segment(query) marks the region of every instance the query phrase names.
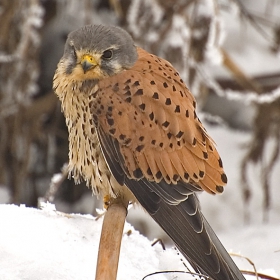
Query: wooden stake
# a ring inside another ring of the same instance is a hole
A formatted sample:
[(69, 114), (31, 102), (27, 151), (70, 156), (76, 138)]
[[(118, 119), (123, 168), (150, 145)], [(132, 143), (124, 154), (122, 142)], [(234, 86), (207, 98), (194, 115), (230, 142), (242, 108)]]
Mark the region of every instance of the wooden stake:
[(95, 280), (115, 280), (117, 276), (119, 257), (122, 237), (125, 220), (127, 213), (127, 207), (128, 203), (124, 203), (123, 199), (117, 198), (110, 201), (110, 205), (105, 214), (102, 227), (97, 263)]

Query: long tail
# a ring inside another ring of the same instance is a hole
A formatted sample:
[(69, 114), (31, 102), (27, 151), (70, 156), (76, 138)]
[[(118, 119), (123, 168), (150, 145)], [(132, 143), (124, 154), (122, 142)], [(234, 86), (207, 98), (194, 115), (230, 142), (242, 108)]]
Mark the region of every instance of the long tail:
[(246, 280), (237, 267), (203, 215), (200, 210), (199, 202), (195, 194), (190, 194), (186, 200), (176, 205), (169, 204), (158, 196), (158, 195), (151, 191), (150, 184), (152, 183), (145, 180), (136, 181), (127, 179), (126, 184), (134, 194), (140, 203), (171, 238), (184, 256), (190, 263), (197, 272), (209, 276), (215, 280)]

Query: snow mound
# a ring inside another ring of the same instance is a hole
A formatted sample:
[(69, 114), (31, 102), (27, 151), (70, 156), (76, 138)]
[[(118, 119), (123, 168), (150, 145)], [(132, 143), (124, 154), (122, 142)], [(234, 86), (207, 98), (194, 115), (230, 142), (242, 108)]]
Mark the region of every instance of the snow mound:
[[(41, 280), (60, 279), (75, 280), (94, 279), (96, 262), (100, 235), (103, 218), (95, 219), (92, 215), (67, 214), (56, 211), (55, 206), (48, 203), (43, 205), (42, 210), (12, 205), (0, 205), (0, 222), (1, 226), (0, 237), (0, 280), (7, 280)], [(178, 251), (173, 248), (164, 250), (159, 243), (152, 247), (150, 241), (133, 228), (130, 224), (126, 223), (123, 236), (118, 275), (118, 280), (131, 279), (161, 280), (166, 279), (194, 279), (191, 275), (180, 273), (163, 273), (146, 276), (161, 271), (187, 271)], [(250, 240), (248, 248), (251, 252), (252, 260), (255, 256), (253, 252), (258, 252), (263, 236), (267, 241), (271, 240), (270, 233), (274, 232), (274, 242), (276, 237), (275, 228), (270, 227), (253, 241), (252, 239), (254, 228), (244, 231), (245, 240)], [(227, 245), (235, 246), (232, 236), (221, 236)], [(242, 232), (236, 236), (235, 241), (239, 240), (239, 245), (243, 244), (242, 248), (246, 248), (246, 241), (242, 242)], [(271, 260), (267, 259), (267, 263), (263, 258), (263, 268), (271, 266)], [(275, 270), (271, 269), (266, 272), (276, 276)], [(252, 276), (245, 279), (256, 279)]]

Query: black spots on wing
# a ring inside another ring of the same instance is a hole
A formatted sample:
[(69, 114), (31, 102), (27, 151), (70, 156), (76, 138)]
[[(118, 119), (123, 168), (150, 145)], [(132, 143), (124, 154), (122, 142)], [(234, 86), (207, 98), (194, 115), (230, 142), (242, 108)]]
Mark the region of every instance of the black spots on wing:
[(202, 178), (203, 178), (205, 173), (203, 173), (205, 172), (200, 170), (199, 173), (199, 177)]
[(208, 153), (203, 151), (203, 157), (204, 159), (208, 159)]
[(160, 148), (163, 148), (164, 144), (165, 143), (161, 142), (159, 144)]
[(131, 96), (131, 92), (132, 91), (128, 90), (124, 92), (124, 95), (130, 97)]
[(135, 81), (133, 84), (134, 88), (135, 87), (140, 85), (140, 82), (139, 81)]
[(198, 177), (196, 173), (193, 173), (193, 178), (198, 179)]
[(144, 145), (138, 145), (136, 148), (137, 153), (138, 152), (140, 152), (144, 149)]
[(138, 89), (135, 93), (135, 95), (139, 96), (143, 95), (143, 89)]
[(153, 112), (149, 114), (149, 117), (152, 122), (154, 119), (154, 113)]
[(158, 92), (154, 92), (153, 96), (151, 97), (154, 99), (159, 99), (159, 95)]
[(193, 101), (193, 107), (196, 108), (196, 101)]
[(192, 144), (194, 146), (195, 146), (197, 142), (196, 138), (194, 138)]
[(220, 167), (223, 168), (223, 164), (221, 158), (219, 158), (218, 162)]
[(172, 180), (176, 182), (179, 181), (180, 177), (178, 174), (174, 174), (172, 179), (174, 179)]
[(195, 110), (194, 113), (194, 119), (197, 119), (197, 115)]
[(180, 105), (176, 105), (174, 112), (176, 113), (180, 113)]
[(139, 108), (144, 112), (146, 107), (145, 103), (143, 103), (139, 105)]
[(173, 84), (172, 89), (174, 93), (176, 90), (176, 88)]
[(131, 103), (132, 99), (130, 96), (125, 99), (125, 100), (127, 103)]
[(222, 172), (221, 177), (222, 182), (226, 184), (227, 182), (227, 177), (225, 173), (223, 173)]
[(154, 138), (151, 142), (152, 145), (155, 145), (156, 144), (156, 140)]
[(163, 84), (164, 89), (165, 88), (169, 87), (168, 86), (168, 85), (165, 81)]
[(184, 175), (184, 179), (189, 180), (190, 176), (189, 177), (189, 173), (185, 172)]
[(138, 168), (133, 171), (133, 176), (137, 179), (141, 179), (143, 176), (143, 174), (140, 168)]
[(113, 126), (115, 122), (113, 121), (115, 120), (109, 117), (106, 118), (106, 119), (109, 126)]
[(124, 145), (128, 146), (128, 144), (129, 146), (132, 140), (131, 138), (126, 138), (123, 143), (124, 143)]
[(170, 176), (168, 175), (167, 174), (165, 178), (166, 182), (170, 183), (171, 179), (170, 181)]
[(166, 121), (163, 123), (162, 122), (162, 126), (165, 128), (167, 128), (170, 124), (170, 122)]
[(124, 84), (128, 85), (129, 84), (131, 83), (131, 79), (127, 79), (129, 80), (126, 80)]
[(216, 186), (216, 188), (217, 192), (222, 193), (224, 190), (223, 186)]
[(189, 111), (187, 109), (185, 112), (185, 115), (188, 119), (189, 117)]
[(171, 99), (170, 98), (166, 98), (165, 105), (171, 105)]
[(162, 175), (161, 171), (158, 171), (155, 175), (155, 176), (158, 180), (162, 179)]
[(213, 147), (210, 145), (208, 146), (210, 151), (213, 151)]
[(126, 135), (122, 134), (120, 134), (119, 137), (120, 140), (125, 140), (126, 139)]
[(109, 132), (112, 136), (113, 135), (116, 133), (116, 129), (114, 128), (110, 129), (109, 128)]
[(174, 136), (179, 139), (183, 136), (184, 132), (182, 131), (180, 131)]
[(152, 85), (155, 85), (156, 84), (154, 80), (150, 81), (151, 86)]
[(147, 170), (147, 174), (150, 176), (152, 176), (152, 172), (150, 168), (150, 166)]
[(140, 142), (144, 141), (145, 137), (144, 136), (140, 136), (139, 139), (139, 141), (142, 141)]
[(167, 135), (168, 139), (172, 139), (171, 138), (173, 134), (170, 132), (168, 132)]

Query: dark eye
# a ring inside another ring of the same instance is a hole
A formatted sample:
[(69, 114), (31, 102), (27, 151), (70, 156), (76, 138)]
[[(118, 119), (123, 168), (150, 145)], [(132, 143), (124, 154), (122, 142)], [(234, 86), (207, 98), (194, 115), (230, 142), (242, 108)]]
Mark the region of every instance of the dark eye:
[(103, 52), (102, 57), (104, 59), (111, 59), (113, 55), (113, 54), (112, 50), (107, 50)]

